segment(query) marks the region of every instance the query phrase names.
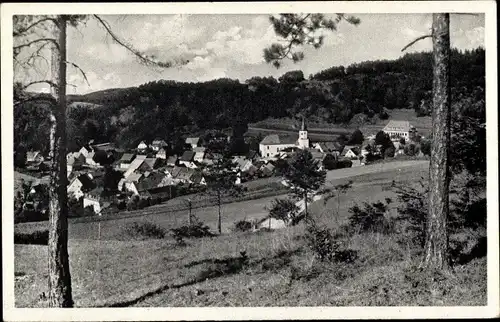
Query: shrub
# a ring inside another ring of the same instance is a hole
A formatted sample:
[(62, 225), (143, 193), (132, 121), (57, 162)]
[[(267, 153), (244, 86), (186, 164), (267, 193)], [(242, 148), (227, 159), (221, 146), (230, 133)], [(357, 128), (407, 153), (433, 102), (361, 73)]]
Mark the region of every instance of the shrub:
[(357, 204), (348, 209), (351, 214), (352, 214), (349, 219), (349, 228), (351, 232), (358, 232), (362, 233), (369, 232), (375, 232), (387, 234), (394, 232), (394, 226), (392, 221), (385, 217), (387, 209), (388, 203), (384, 203), (380, 201), (370, 204), (366, 202), (363, 203), (363, 208), (357, 205)]
[(147, 222), (137, 223), (139, 222), (133, 222), (126, 225), (124, 229), (125, 234), (129, 237), (136, 239), (160, 239), (164, 238), (166, 234), (163, 228), (153, 223)]
[(128, 211), (133, 210), (135, 210), (139, 208), (137, 207), (139, 202), (139, 196), (135, 195), (133, 195), (129, 200), (127, 203), (126, 207)]
[(341, 249), (341, 246), (339, 242), (335, 240), (333, 233), (330, 229), (322, 227), (322, 229), (316, 225), (313, 220), (309, 220), (305, 238), (308, 246), (314, 253), (317, 258), (321, 261), (329, 261), (350, 263), (357, 259), (357, 252), (353, 250), (349, 250)]
[(188, 225), (182, 226), (178, 228), (171, 229), (173, 236), (176, 240), (181, 240), (184, 238), (197, 238), (210, 237), (214, 236), (209, 227), (205, 225), (201, 222), (197, 222), (192, 225)]
[(420, 190), (412, 186), (405, 186), (403, 185), (395, 186), (395, 191), (401, 204), (397, 209), (398, 213), (397, 220), (402, 227), (402, 231), (412, 243), (423, 247), (425, 242), (426, 227), (428, 204), (428, 189), (421, 180), (420, 183)]
[(253, 227), (253, 226), (252, 222), (245, 220), (242, 220), (235, 222), (233, 230), (236, 231), (243, 232), (251, 230)]
[(36, 232), (26, 233), (19, 233), (15, 232), (14, 235), (14, 244), (23, 244), (44, 245), (48, 245), (48, 231), (34, 231)]
[(292, 225), (298, 223), (300, 214), (299, 210), (300, 210), (293, 200), (289, 199), (280, 199), (276, 198), (273, 202), (270, 210), (269, 211), (269, 216), (274, 219), (283, 220), (287, 225)]
[(357, 144), (362, 144), (364, 140), (364, 137), (362, 132), (358, 129), (356, 129), (351, 135), (350, 140), (349, 138), (348, 144), (356, 145)]

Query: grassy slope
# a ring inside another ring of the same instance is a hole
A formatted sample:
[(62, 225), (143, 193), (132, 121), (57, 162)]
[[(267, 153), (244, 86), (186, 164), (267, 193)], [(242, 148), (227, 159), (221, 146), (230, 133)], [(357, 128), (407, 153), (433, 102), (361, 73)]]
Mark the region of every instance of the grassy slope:
[[(176, 246), (172, 238), (150, 241), (124, 241), (112, 240), (112, 232), (118, 232), (121, 222), (111, 220), (107, 227), (101, 222), (101, 229), (108, 240), (71, 239), (69, 245), (74, 297), (77, 306), (81, 307), (123, 304), (141, 306), (244, 306), (357, 305), (484, 305), (486, 301), (486, 262), (484, 258), (456, 268), (456, 272), (434, 281), (432, 275), (411, 272), (418, 259), (413, 251), (396, 243), (394, 235), (356, 235), (343, 241), (346, 246), (359, 251), (360, 259), (352, 264), (314, 264), (313, 256), (300, 238), (304, 231), (303, 225), (269, 233), (236, 233), (197, 240), (189, 240), (186, 247)], [(38, 295), (46, 289), (46, 257), (46, 246), (15, 245), (15, 269), (21, 280), (16, 282), (16, 306), (45, 306), (46, 302), (38, 300)], [(357, 179), (352, 190), (340, 197), (340, 212), (335, 215), (331, 211), (337, 207), (336, 197), (325, 204), (321, 201), (311, 206), (311, 211), (324, 223), (334, 228), (345, 222), (348, 216), (347, 208), (354, 202), (394, 197), (393, 193), (379, 183), (391, 181), (394, 176), (390, 172), (366, 174)], [(246, 216), (251, 212), (259, 212), (268, 199), (225, 205), (224, 227), (229, 228), (233, 222)], [(146, 218), (168, 228), (182, 224), (185, 216), (153, 216)], [(403, 169), (399, 174), (399, 181), (415, 180), (426, 172), (425, 166)], [(215, 208), (210, 208), (196, 214), (213, 228), (216, 217)], [(96, 226), (70, 228), (70, 235), (80, 234), (80, 238), (90, 238)], [(243, 249), (249, 255), (249, 264), (245, 266), (231, 265)], [(233, 258), (225, 264), (213, 260)], [(293, 278), (302, 274), (304, 278)]]

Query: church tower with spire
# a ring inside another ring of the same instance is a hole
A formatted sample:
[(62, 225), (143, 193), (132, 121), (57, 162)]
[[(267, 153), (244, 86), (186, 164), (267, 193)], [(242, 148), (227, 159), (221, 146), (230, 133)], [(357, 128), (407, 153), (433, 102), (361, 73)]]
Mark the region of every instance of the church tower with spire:
[(307, 128), (306, 124), (305, 119), (306, 118), (302, 117), (302, 124), (301, 129), (299, 132), (298, 147), (301, 149), (309, 148), (309, 142)]

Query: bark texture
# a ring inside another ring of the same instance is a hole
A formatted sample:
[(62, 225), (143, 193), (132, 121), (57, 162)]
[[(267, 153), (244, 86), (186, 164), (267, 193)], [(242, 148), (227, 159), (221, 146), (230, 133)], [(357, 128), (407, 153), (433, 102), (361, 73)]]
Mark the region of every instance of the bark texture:
[(52, 159), (50, 175), (49, 200), (49, 229), (48, 252), (48, 271), (49, 303), (50, 307), (72, 307), (73, 305), (70, 270), (69, 269), (68, 242), (68, 225), (67, 216), (68, 212), (67, 195), (67, 186), (68, 182), (67, 173), (66, 146), (66, 78), (66, 18), (62, 16), (57, 16), (57, 24), (54, 28), (54, 37), (58, 44), (52, 48), (52, 59), (51, 64), (52, 80), (56, 87), (52, 87), (51, 91), (57, 102), (53, 109), (51, 117), (50, 144), (50, 155)]
[(429, 210), (425, 250), (422, 266), (442, 269), (448, 267), (448, 244), (447, 221), (449, 210), (449, 189), (450, 175), (449, 158), (451, 117), (450, 104), (450, 50), (449, 13), (433, 14), (433, 88), (432, 137), (432, 145), (429, 176)]

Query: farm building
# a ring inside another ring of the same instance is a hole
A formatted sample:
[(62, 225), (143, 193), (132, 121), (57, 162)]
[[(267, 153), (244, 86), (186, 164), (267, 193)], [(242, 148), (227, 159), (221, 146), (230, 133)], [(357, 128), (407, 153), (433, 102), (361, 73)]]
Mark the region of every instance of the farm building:
[(408, 121), (400, 121), (390, 120), (386, 126), (384, 127), (382, 131), (389, 135), (392, 141), (397, 141), (403, 137), (408, 142), (412, 137), (412, 136), (416, 131), (415, 127), (411, 126)]

